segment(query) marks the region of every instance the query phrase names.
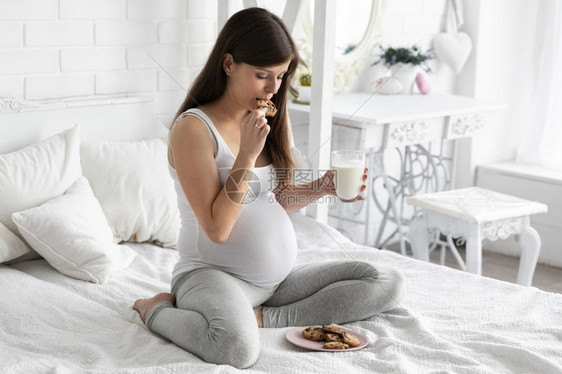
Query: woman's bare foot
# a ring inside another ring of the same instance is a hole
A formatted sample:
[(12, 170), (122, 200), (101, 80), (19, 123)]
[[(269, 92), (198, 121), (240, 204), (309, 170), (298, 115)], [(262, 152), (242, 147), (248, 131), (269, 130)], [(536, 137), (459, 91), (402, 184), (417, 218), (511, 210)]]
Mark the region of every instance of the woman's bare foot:
[(258, 323), (258, 328), (263, 328), (263, 316), (262, 312), (263, 310), (263, 306), (259, 305), (261, 306), (258, 306), (253, 309), (256, 317), (257, 325)]
[(145, 299), (139, 299), (134, 302), (133, 309), (139, 313), (142, 320), (144, 323), (147, 314), (154, 306), (160, 303), (165, 301), (169, 301), (173, 304), (175, 303), (175, 299), (173, 295), (169, 293), (159, 293), (151, 298)]

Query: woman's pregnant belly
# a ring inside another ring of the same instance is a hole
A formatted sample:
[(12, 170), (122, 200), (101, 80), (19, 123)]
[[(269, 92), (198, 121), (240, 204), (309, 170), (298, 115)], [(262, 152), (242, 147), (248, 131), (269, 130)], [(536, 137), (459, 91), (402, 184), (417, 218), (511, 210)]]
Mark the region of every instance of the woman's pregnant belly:
[(284, 279), (292, 269), (296, 260), (297, 248), (296, 238), (292, 224), (287, 214), (271, 193), (261, 195), (255, 200), (244, 206), (228, 240), (220, 245), (209, 240), (204, 233), (201, 233), (198, 243), (201, 256), (203, 262), (221, 269), (255, 285), (266, 288), (274, 287)]

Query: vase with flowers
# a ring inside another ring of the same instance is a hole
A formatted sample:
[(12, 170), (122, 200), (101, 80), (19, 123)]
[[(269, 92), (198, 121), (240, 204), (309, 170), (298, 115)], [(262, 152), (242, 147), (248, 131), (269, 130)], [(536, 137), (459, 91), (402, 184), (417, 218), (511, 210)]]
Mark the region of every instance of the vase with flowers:
[(386, 48), (380, 46), (381, 52), (379, 60), (375, 61), (373, 65), (381, 63), (390, 69), (391, 77), (388, 79), (394, 79), (399, 81), (402, 87), (402, 91), (396, 93), (411, 93), (416, 79), (416, 75), (422, 70), (428, 73), (432, 71), (427, 64), (427, 61), (432, 59), (431, 50), (423, 52), (419, 46), (414, 45), (408, 49), (403, 47), (397, 48), (390, 47)]

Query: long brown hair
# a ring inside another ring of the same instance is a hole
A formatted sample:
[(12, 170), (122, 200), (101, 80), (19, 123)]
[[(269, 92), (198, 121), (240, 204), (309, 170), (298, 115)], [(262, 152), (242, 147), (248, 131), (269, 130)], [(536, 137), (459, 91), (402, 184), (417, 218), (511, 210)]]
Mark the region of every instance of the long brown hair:
[[(288, 69), (284, 76), (278, 92), (271, 99), (279, 110), (275, 117), (268, 119), (271, 130), (268, 136), (264, 147), (268, 156), (277, 170), (292, 170), (295, 165), (291, 155), (291, 147), (289, 134), (286, 102), (288, 89), (297, 67), (299, 59), (297, 48), (289, 32), (281, 19), (274, 14), (263, 8), (249, 8), (236, 13), (228, 20), (219, 34), (216, 42), (205, 65), (191, 87), (186, 98), (175, 116), (174, 121), (186, 110), (211, 102), (217, 99), (224, 93), (227, 82), (227, 77), (223, 67), (223, 60), (226, 53), (230, 53), (236, 63), (240, 62), (259, 67), (264, 67), (280, 64), (290, 60)], [(288, 172), (278, 173), (282, 183), (288, 183), (292, 173)]]

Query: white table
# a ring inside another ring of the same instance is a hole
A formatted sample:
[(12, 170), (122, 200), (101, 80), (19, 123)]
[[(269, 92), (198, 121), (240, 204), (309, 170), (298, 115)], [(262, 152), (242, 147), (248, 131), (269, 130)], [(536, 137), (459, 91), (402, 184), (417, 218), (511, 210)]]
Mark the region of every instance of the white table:
[[(505, 105), (474, 98), (444, 94), (382, 95), (359, 92), (353, 92), (334, 95), (332, 115), (333, 115), (332, 148), (349, 149), (360, 147), (368, 152), (368, 163), (372, 177), (366, 188), (374, 193), (366, 195), (365, 230), (365, 244), (368, 244), (368, 229), (371, 212), (369, 199), (373, 197), (375, 205), (382, 213), (383, 217), (374, 245), (383, 248), (393, 237), (398, 236), (402, 253), (405, 254), (405, 235), (403, 230), (408, 227), (410, 218), (403, 215), (404, 198), (428, 190), (430, 185), (442, 189), (448, 189), (453, 187), (456, 144), (457, 139), (469, 137), (483, 130), (490, 123), (489, 114)], [(384, 151), (389, 148), (398, 149), (402, 163), (400, 176), (394, 179), (386, 172), (384, 166)], [(442, 153), (433, 155), (430, 148), (431, 142), (453, 140), (452, 156), (448, 158)], [(289, 103), (291, 119), (295, 115), (308, 115), (311, 108), (307, 105)], [(398, 228), (383, 241), (382, 237), (387, 221), (393, 221)], [(373, 186), (381, 178), (388, 193), (382, 199)], [(413, 164), (421, 165), (418, 172), (414, 171)], [(309, 150), (308, 155), (314, 154), (317, 150)], [(453, 167), (444, 167), (447, 161)]]
[(414, 257), (424, 261), (429, 261), (429, 235), (432, 230), (438, 230), (441, 234), (446, 235), (451, 243), (450, 236), (463, 236), (466, 240), (466, 271), (480, 275), (482, 271), (482, 239), (494, 240), (503, 239), (515, 234), (521, 248), (521, 255), (517, 283), (521, 285), (530, 286), (540, 251), (540, 236), (530, 225), (530, 215), (547, 212), (547, 205), (538, 202), (526, 200), (516, 197), (477, 187), (467, 188), (414, 196), (407, 199), (407, 203), (417, 207), (423, 212), (412, 224), (408, 234)]

